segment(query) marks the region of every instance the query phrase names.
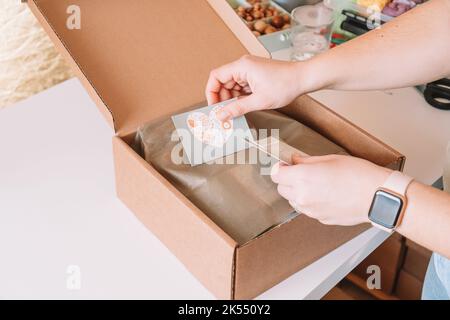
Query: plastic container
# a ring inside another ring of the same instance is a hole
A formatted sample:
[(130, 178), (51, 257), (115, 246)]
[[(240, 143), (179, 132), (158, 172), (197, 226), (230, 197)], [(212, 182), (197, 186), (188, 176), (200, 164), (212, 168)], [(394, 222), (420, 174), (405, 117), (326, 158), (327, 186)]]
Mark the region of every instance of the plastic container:
[[(266, 17), (249, 21), (241, 19), (246, 23), (250, 30), (254, 31), (255, 36), (259, 37), (262, 36), (272, 34), (277, 32), (281, 32), (290, 27), (290, 14), (283, 8), (277, 4), (273, 1), (260, 1), (261, 4), (270, 6), (274, 8), (278, 11), (278, 15), (282, 17), (287, 17), (288, 21), (284, 20), (282, 27), (277, 27), (272, 23), (274, 18), (275, 17)], [(230, 5), (237, 11), (240, 6), (246, 9), (253, 7), (255, 5), (243, 0), (227, 0)], [(269, 29), (269, 32), (265, 32), (265, 29), (258, 28), (257, 27), (255, 31), (255, 24), (265, 25), (274, 27)]]
[(291, 12), (296, 8), (303, 5), (314, 5), (322, 1), (323, 0), (275, 0), (276, 4), (277, 3), (286, 10), (286, 11)]

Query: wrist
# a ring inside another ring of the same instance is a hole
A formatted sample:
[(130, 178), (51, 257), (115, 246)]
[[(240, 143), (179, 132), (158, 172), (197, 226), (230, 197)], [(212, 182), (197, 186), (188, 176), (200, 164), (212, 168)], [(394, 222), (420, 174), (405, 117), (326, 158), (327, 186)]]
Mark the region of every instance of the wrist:
[(412, 181), (407, 190), (406, 195), (407, 200), (408, 198), (408, 203), (404, 211), (401, 223), (400, 223), (396, 229), (397, 232), (401, 234), (405, 235), (409, 234), (407, 232), (410, 228), (411, 222), (412, 210), (411, 210), (413, 206), (415, 194), (416, 194), (418, 189), (419, 187), (420, 189), (421, 185), (420, 183), (416, 181)]
[(296, 78), (295, 81), (297, 93), (298, 96), (320, 90), (330, 88), (332, 81), (329, 73), (324, 69), (322, 61), (318, 57), (305, 61), (293, 62), (294, 64)]

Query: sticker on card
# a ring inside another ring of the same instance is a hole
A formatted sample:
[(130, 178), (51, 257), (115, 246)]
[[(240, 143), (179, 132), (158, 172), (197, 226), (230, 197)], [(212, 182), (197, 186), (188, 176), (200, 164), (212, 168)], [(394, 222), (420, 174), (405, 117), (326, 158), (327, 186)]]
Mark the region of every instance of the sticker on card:
[(178, 115), (172, 116), (172, 120), (182, 143), (184, 152), (192, 166), (210, 162), (217, 159), (236, 153), (249, 147), (246, 140), (254, 141), (248, 124), (246, 118), (243, 116), (225, 121), (221, 121), (216, 117), (219, 111), (235, 99), (223, 102), (183, 113)]

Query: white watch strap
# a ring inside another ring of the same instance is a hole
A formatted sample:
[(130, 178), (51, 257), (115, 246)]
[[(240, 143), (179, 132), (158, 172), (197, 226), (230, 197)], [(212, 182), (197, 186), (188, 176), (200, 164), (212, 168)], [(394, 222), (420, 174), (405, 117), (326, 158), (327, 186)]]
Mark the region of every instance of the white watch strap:
[(413, 180), (414, 179), (398, 171), (393, 171), (392, 173), (385, 182), (382, 187), (386, 189), (394, 192), (403, 196), (405, 196), (408, 187)]

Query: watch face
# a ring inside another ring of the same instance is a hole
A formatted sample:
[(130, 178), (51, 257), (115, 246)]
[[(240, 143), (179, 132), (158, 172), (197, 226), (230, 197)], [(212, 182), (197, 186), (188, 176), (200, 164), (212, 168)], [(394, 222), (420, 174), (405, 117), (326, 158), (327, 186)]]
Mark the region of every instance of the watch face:
[(402, 199), (384, 191), (378, 190), (375, 194), (369, 213), (369, 219), (373, 222), (377, 224), (381, 225), (387, 228), (392, 229), (396, 226), (402, 209), (403, 203)]

